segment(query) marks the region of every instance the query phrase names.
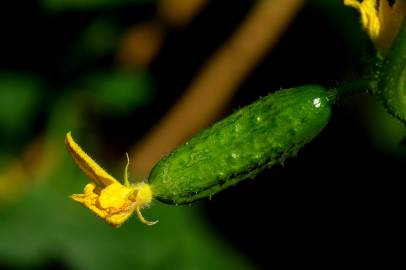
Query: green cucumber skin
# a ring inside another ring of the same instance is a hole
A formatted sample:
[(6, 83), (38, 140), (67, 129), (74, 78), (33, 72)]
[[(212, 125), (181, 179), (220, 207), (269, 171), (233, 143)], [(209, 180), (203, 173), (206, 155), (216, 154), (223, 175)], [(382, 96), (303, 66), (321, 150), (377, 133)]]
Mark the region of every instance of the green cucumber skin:
[(331, 113), (331, 103), (329, 92), (320, 86), (312, 85), (282, 90), (262, 98), (252, 104), (242, 108), (231, 115), (198, 134), (162, 159), (155, 165), (150, 174), (149, 180), (154, 197), (163, 202), (173, 204), (181, 204), (190, 203), (203, 198), (211, 196), (244, 179), (251, 178), (267, 167), (281, 163), (287, 158), (295, 155), (300, 148), (317, 136), (329, 121)]

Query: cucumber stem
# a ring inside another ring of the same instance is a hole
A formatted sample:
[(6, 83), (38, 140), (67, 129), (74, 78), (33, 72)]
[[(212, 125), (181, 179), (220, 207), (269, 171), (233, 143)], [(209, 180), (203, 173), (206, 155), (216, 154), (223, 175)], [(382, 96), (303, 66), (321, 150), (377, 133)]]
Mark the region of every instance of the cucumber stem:
[(363, 94), (367, 94), (371, 95), (376, 93), (377, 82), (373, 80), (359, 80), (351, 82), (342, 85), (338, 87), (331, 89), (330, 88), (331, 94), (331, 98), (332, 104), (336, 103), (336, 102), (355, 95)]

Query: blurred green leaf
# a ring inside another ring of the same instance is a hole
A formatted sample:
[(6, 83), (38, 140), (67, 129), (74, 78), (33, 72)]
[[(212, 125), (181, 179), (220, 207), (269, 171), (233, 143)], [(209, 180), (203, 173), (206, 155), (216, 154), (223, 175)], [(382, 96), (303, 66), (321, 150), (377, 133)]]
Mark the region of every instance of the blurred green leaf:
[(40, 79), (34, 76), (8, 72), (6, 73), (0, 73), (0, 139), (1, 137), (0, 147), (12, 148), (11, 146), (17, 141), (26, 137), (32, 126), (32, 122), (39, 107), (42, 95), (43, 85)]
[(122, 32), (124, 29), (113, 19), (107, 18), (103, 16), (92, 21), (85, 27), (75, 43), (67, 63), (68, 67), (74, 70), (88, 66), (91, 62), (113, 54), (121, 37)]
[(100, 19), (92, 22), (85, 29), (81, 36), (80, 40), (82, 44), (83, 49), (88, 53), (95, 55), (102, 55), (113, 50), (118, 42), (120, 29), (118, 27), (114, 22), (108, 20)]
[(136, 4), (153, 3), (157, 0), (41, 0), (41, 5), (44, 9), (55, 12), (63, 11), (68, 10), (88, 10), (102, 8), (108, 8), (121, 6), (131, 4)]
[(36, 77), (10, 73), (0, 73), (0, 128), (16, 131), (20, 131), (24, 126), (25, 124), (29, 123), (38, 104), (41, 94), (42, 86), (40, 80)]
[(85, 81), (84, 86), (91, 94), (92, 100), (96, 108), (99, 112), (117, 114), (125, 114), (139, 107), (147, 104), (152, 100), (153, 88), (152, 80), (146, 72), (133, 72), (122, 70), (116, 70), (118, 71), (106, 72), (98, 72), (93, 74)]
[(60, 262), (69, 269), (101, 270), (106, 269), (179, 269), (253, 269), (252, 265), (246, 261), (243, 257), (221, 241), (213, 231), (209, 229), (199, 214), (199, 206), (185, 206), (181, 207), (165, 205), (157, 202), (148, 210), (144, 212), (146, 217), (160, 220), (159, 224), (151, 227), (143, 225), (134, 216), (119, 229), (112, 228), (80, 205), (72, 201), (68, 197), (69, 193), (80, 192), (87, 180), (66, 153), (56, 174), (46, 179), (41, 179), (46, 183), (35, 187), (28, 196), (14, 205), (0, 210), (0, 268), (5, 265), (11, 265), (15, 267), (39, 267), (51, 260)]
[(400, 157), (406, 157), (406, 147), (403, 143), (406, 136), (406, 129), (405, 125), (388, 113), (379, 101), (375, 98), (369, 97), (365, 97), (366, 108), (363, 113), (366, 120), (367, 127), (371, 139), (374, 143), (377, 148), (383, 152)]

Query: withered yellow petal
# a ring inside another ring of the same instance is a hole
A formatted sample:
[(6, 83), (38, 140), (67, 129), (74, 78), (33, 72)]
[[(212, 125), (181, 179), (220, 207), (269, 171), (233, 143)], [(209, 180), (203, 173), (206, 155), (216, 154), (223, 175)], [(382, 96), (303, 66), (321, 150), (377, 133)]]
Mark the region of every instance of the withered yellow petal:
[(107, 211), (104, 210), (97, 207), (98, 203), (98, 199), (99, 195), (96, 192), (96, 186), (94, 183), (90, 183), (85, 186), (84, 190), (84, 194), (74, 194), (70, 196), (72, 199), (80, 203), (85, 206), (91, 210), (96, 214), (103, 219), (105, 219), (108, 214)]
[(377, 0), (365, 0), (360, 3), (356, 0), (344, 0), (344, 4), (352, 7), (356, 9), (360, 12), (362, 25), (372, 39), (375, 40), (379, 36), (381, 24), (379, 18)]
[(402, 0), (396, 0), (392, 7), (390, 6), (388, 1), (381, 0), (379, 3), (379, 15), (381, 26), (380, 33), (376, 40), (377, 47), (385, 50), (389, 49), (399, 30), (405, 16), (406, 12), (406, 1)]
[(399, 30), (406, 13), (406, 1), (402, 0), (396, 0), (393, 6), (391, 7), (388, 0), (364, 0), (360, 2), (356, 0), (344, 0), (344, 4), (352, 7), (358, 10), (361, 15), (361, 21), (364, 28), (377, 48), (381, 49), (384, 52), (389, 49)]
[(135, 190), (134, 188), (128, 188), (119, 184), (112, 184), (102, 190), (98, 189), (94, 183), (90, 183), (85, 186), (84, 194), (75, 194), (71, 195), (72, 199), (80, 203), (92, 211), (101, 218), (114, 227), (118, 227), (126, 221), (133, 213), (136, 209), (136, 205), (135, 198), (129, 198)]
[(71, 132), (67, 132), (65, 139), (65, 143), (68, 150), (76, 163), (85, 174), (93, 180), (100, 186), (106, 186), (115, 183), (119, 183), (116, 179), (109, 174), (101, 167), (89, 156), (88, 156), (74, 140), (71, 135)]
[(112, 214), (106, 217), (106, 222), (113, 226), (117, 228), (121, 226), (125, 221), (129, 219), (133, 212), (133, 206), (125, 211), (122, 211), (118, 213)]
[[(125, 204), (128, 204), (131, 200), (130, 196), (136, 191), (133, 187), (127, 187), (118, 183), (114, 183), (101, 190), (100, 195), (99, 202), (101, 207), (104, 208), (117, 208), (115, 209), (123, 208)], [(135, 201), (135, 197), (133, 195), (133, 201)]]
[(141, 213), (141, 209), (149, 205), (152, 200), (152, 193), (150, 187), (147, 183), (138, 183), (132, 186), (128, 180), (128, 168), (129, 158), (125, 170), (125, 185), (122, 184), (104, 170), (92, 159), (87, 155), (73, 139), (70, 132), (66, 136), (65, 141), (66, 145), (74, 160), (84, 173), (92, 179), (95, 183), (90, 183), (86, 185), (82, 194), (75, 194), (71, 195), (72, 199), (80, 203), (92, 211), (112, 226), (117, 227), (123, 224), (135, 211), (141, 222), (148, 225), (152, 225), (156, 223), (145, 220)]

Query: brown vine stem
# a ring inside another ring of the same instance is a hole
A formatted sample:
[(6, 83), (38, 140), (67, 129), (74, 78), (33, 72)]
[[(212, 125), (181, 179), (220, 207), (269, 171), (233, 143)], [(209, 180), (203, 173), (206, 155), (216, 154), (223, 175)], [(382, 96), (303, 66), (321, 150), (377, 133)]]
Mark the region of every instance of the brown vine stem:
[(220, 48), (213, 55), (203, 67), (184, 94), (170, 110), (146, 136), (138, 143), (134, 147), (131, 153), (133, 162), (131, 169), (134, 176), (145, 178), (154, 164), (161, 158), (190, 136), (208, 125), (218, 118), (224, 106), (230, 99), (237, 88), (255, 66), (276, 43), (281, 35), (304, 3), (304, 0), (276, 0), (272, 1), (265, 0), (257, 2), (241, 25), (228, 41)]
[(188, 24), (192, 19), (210, 0), (160, 0), (158, 4), (158, 12), (161, 18), (170, 25), (176, 27), (182, 27)]

